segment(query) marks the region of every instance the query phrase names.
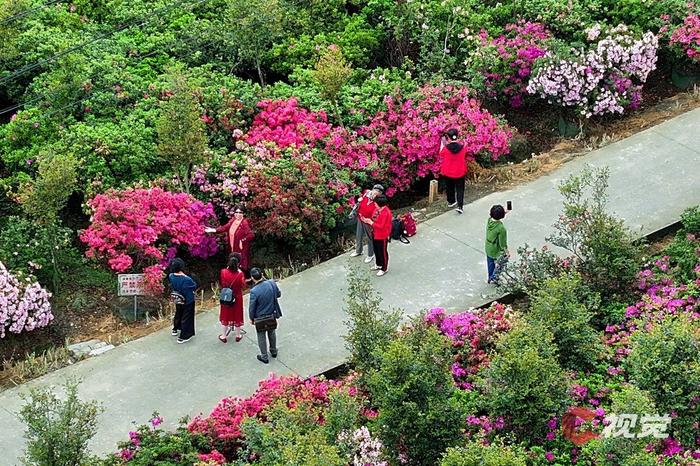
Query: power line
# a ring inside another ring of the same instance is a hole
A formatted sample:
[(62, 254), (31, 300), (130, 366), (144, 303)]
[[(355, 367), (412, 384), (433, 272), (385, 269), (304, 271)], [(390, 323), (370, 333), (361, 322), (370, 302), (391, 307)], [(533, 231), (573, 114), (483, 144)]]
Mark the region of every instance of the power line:
[(50, 0), (42, 5), (31, 9), (25, 10), (21, 12), (4, 19), (0, 24), (0, 25), (4, 25), (15, 20), (29, 15), (34, 12), (42, 10), (54, 4), (61, 2), (63, 0)]
[[(104, 33), (94, 37), (92, 39), (68, 48), (46, 59), (42, 59), (25, 66), (18, 70), (6, 76), (0, 78), (0, 85), (38, 67), (62, 57), (93, 43), (113, 35), (126, 29), (136, 26), (140, 27), (150, 22), (154, 18), (160, 18), (162, 14), (166, 13), (171, 10), (187, 2), (183, 0), (167, 6), (153, 11), (150, 18), (138, 24), (128, 23), (108, 33)], [(195, 6), (209, 0), (197, 0), (192, 6)]]

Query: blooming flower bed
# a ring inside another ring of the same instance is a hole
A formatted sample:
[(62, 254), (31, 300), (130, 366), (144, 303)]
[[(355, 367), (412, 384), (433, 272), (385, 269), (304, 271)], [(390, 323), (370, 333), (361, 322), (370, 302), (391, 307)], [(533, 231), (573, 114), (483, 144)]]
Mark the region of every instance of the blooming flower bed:
[(22, 283), (21, 277), (17, 277), (8, 271), (4, 264), (0, 261), (0, 339), (5, 337), (7, 331), (17, 334), (30, 331), (47, 326), (54, 318), (49, 300), (52, 295), (38, 284), (27, 279), (26, 283)]

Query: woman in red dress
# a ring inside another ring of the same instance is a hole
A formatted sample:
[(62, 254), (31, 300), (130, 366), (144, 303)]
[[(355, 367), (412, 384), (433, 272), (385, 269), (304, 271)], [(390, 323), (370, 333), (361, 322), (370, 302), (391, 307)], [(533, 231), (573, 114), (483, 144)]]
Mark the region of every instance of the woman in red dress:
[(244, 217), (245, 213), (245, 207), (241, 205), (237, 205), (234, 210), (234, 217), (226, 224), (218, 228), (208, 228), (204, 230), (208, 233), (213, 233), (226, 234), (227, 243), (230, 248), (230, 253), (238, 252), (241, 256), (239, 267), (248, 277), (248, 272), (250, 265), (250, 245), (255, 235), (249, 224), (248, 220)]
[(232, 255), (229, 259), (227, 267), (220, 271), (220, 284), (221, 288), (232, 288), (235, 301), (231, 304), (220, 304), (220, 315), (219, 319), (223, 328), (223, 333), (218, 336), (221, 342), (226, 343), (231, 330), (234, 329), (234, 333), (236, 342), (241, 341), (241, 328), (244, 322), (243, 313), (243, 289), (245, 285), (245, 278), (243, 273), (239, 268), (239, 260), (236, 255)]

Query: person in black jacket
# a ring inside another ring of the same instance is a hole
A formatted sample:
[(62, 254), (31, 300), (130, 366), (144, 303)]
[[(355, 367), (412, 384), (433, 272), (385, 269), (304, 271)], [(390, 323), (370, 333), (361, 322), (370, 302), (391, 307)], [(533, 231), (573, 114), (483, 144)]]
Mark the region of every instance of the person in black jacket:
[(267, 340), (269, 340), (269, 350), (270, 354), (273, 358), (277, 357), (276, 336), (277, 320), (283, 315), (277, 299), (281, 297), (281, 292), (276, 283), (271, 280), (265, 280), (259, 268), (252, 268), (250, 271), (251, 278), (254, 284), (250, 292), (249, 307), (249, 317), (252, 324), (256, 327), (257, 337), (260, 353), (256, 358), (265, 364), (269, 363), (268, 354)]

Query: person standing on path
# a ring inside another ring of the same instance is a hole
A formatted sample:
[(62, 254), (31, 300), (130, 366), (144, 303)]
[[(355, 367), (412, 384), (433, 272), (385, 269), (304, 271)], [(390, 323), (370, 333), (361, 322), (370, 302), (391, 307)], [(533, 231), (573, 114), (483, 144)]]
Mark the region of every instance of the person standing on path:
[(240, 342), (242, 338), (241, 333), (241, 329), (244, 323), (243, 312), (243, 289), (245, 285), (245, 277), (243, 272), (238, 268), (239, 259), (235, 253), (230, 257), (226, 268), (220, 270), (220, 285), (221, 289), (228, 288), (232, 290), (233, 302), (228, 304), (222, 302), (220, 305), (220, 314), (219, 318), (220, 322), (223, 327), (223, 333), (217, 336), (222, 343), (227, 343), (227, 338), (231, 331), (234, 329), (235, 341)]
[(183, 260), (179, 258), (175, 258), (170, 262), (168, 279), (172, 290), (178, 293), (184, 297), (184, 303), (180, 304), (176, 304), (176, 310), (173, 322), (172, 336), (177, 336), (179, 330), (179, 336), (176, 343), (187, 343), (195, 334), (195, 298), (194, 293), (198, 286), (194, 280), (184, 272), (185, 268), (185, 264)]
[(488, 278), (487, 283), (492, 284), (497, 284), (499, 271), (496, 266), (500, 258), (509, 258), (509, 253), (507, 243), (507, 232), (502, 222), (506, 212), (502, 205), (493, 205), (490, 210), (490, 217), (487, 222), (486, 233), (485, 249), (487, 260)]
[(217, 228), (206, 228), (204, 232), (211, 233), (225, 234), (230, 249), (230, 253), (238, 253), (242, 256), (238, 267), (244, 272), (246, 276), (249, 276), (250, 254), (250, 245), (255, 235), (248, 221), (245, 217), (246, 210), (243, 205), (237, 205), (234, 209), (234, 216), (224, 225)]
[(372, 228), (367, 222), (368, 219), (372, 219), (377, 208), (377, 206), (374, 200), (378, 195), (383, 194), (385, 188), (380, 184), (375, 184), (371, 190), (367, 190), (362, 194), (361, 198), (358, 202), (356, 236), (356, 249), (350, 256), (355, 257), (362, 255), (364, 239), (367, 236), (368, 250), (368, 254), (364, 261), (366, 263), (371, 263), (374, 259), (373, 235)]
[(460, 142), (458, 142), (459, 137), (457, 129), (451, 128), (442, 136), (439, 153), (439, 157), (441, 161), (440, 174), (445, 179), (448, 207), (452, 208), (456, 206), (456, 210), (459, 214), (463, 213), (465, 182), (467, 171), (467, 165), (466, 158), (467, 148)]
[(367, 219), (368, 224), (372, 226), (374, 236), (373, 240), (376, 260), (376, 264), (372, 270), (378, 270), (377, 276), (382, 276), (386, 274), (388, 270), (388, 263), (389, 259), (388, 252), (388, 243), (392, 227), (392, 213), (388, 206), (388, 198), (383, 194), (376, 197), (375, 201), (378, 207), (375, 220)]
[(277, 358), (276, 335), (277, 321), (282, 315), (281, 308), (277, 299), (281, 297), (281, 292), (277, 285), (273, 280), (265, 280), (259, 268), (252, 268), (250, 272), (251, 278), (254, 284), (250, 292), (249, 309), (249, 316), (251, 323), (256, 327), (257, 339), (260, 351), (256, 358), (265, 364), (269, 363), (268, 352), (268, 339), (269, 341), (269, 353), (273, 358)]

